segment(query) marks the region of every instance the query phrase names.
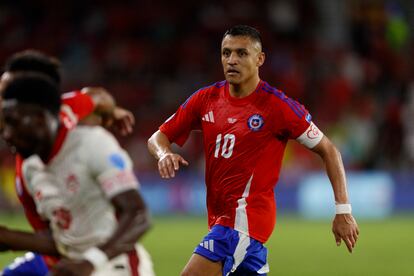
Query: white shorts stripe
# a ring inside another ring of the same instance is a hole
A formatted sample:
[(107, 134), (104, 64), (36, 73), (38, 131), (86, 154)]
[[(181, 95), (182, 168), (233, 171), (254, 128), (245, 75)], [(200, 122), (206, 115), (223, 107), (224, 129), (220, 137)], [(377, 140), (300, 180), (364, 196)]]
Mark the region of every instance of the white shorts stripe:
[(214, 240), (209, 240), (209, 250), (212, 252), (214, 252)]
[(264, 274), (269, 273), (270, 269), (269, 270), (269, 265), (267, 262), (264, 266), (257, 271), (259, 274)]
[(250, 244), (250, 238), (246, 235), (242, 233), (239, 233), (239, 241), (236, 247), (235, 251), (233, 255), (234, 261), (233, 268), (232, 266), (231, 272), (234, 272), (244, 259), (247, 253), (247, 249)]

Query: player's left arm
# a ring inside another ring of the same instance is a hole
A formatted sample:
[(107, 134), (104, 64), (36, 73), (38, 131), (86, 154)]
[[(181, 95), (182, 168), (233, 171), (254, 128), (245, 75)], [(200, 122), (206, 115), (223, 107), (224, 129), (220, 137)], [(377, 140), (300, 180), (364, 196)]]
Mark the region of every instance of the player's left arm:
[(132, 161), (126, 152), (121, 148), (116, 140), (106, 131), (100, 129), (88, 137), (88, 141), (99, 146), (90, 145), (91, 151), (88, 157), (89, 168), (94, 175), (97, 175), (97, 180), (103, 192), (111, 202), (115, 210), (117, 218), (117, 226), (112, 236), (103, 244), (98, 247), (110, 259), (120, 254), (134, 250), (136, 241), (148, 230), (150, 226), (149, 217), (146, 206), (139, 190), (140, 185), (134, 173)]
[(327, 137), (324, 135), (312, 121), (312, 117), (303, 105), (285, 96), (284, 100), (279, 102), (279, 111), (283, 119), (281, 124), (283, 129), (287, 130), (288, 138), (294, 139), (306, 147), (319, 155), (322, 159), (325, 165), (326, 171), (332, 186), (334, 194), (336, 206), (336, 215), (333, 221), (332, 230), (338, 247), (343, 239), (349, 251), (352, 252), (358, 238), (359, 232), (356, 222), (351, 213), (351, 206), (348, 197), (346, 183), (345, 171), (340, 153)]
[(311, 149), (311, 150), (319, 155), (322, 159), (325, 165), (326, 171), (332, 186), (334, 194), (336, 206), (336, 215), (333, 221), (332, 230), (338, 247), (341, 243), (342, 239), (345, 243), (350, 253), (351, 253), (358, 239), (359, 231), (357, 223), (352, 215), (347, 190), (345, 172), (340, 152), (337, 149), (329, 139), (325, 136), (323, 136), (319, 143)]
[(106, 243), (99, 247), (99, 248), (103, 250), (110, 260), (111, 259), (118, 255), (135, 249), (135, 244), (150, 227), (150, 219), (144, 202), (142, 197), (136, 189), (126, 191), (118, 195), (114, 196), (111, 200), (116, 212), (118, 220), (118, 226), (110, 239)]
[(104, 88), (100, 87), (86, 87), (81, 90), (81, 93), (84, 93), (90, 96), (94, 105), (94, 112), (100, 115), (104, 115), (111, 114), (113, 110), (115, 107), (115, 101), (111, 94)]

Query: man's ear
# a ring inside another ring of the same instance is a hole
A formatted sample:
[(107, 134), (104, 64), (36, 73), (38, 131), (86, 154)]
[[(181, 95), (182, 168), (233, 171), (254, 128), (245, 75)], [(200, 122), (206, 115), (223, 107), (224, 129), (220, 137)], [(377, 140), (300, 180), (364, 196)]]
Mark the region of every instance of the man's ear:
[(258, 57), (257, 66), (259, 67), (263, 65), (265, 60), (265, 54), (264, 52), (260, 52)]

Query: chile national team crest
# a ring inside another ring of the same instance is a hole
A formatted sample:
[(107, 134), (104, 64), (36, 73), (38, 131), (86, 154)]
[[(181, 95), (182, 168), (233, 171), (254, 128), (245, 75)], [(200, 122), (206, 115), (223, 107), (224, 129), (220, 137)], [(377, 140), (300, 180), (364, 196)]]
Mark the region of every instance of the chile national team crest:
[(258, 114), (253, 114), (255, 115), (250, 116), (248, 120), (248, 126), (252, 131), (256, 131), (260, 130), (263, 126), (264, 124), (264, 120), (262, 116)]

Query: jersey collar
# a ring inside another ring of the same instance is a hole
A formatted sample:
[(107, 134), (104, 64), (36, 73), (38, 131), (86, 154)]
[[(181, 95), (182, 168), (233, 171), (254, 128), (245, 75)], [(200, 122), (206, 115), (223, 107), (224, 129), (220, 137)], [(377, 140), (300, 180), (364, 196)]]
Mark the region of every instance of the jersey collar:
[(55, 141), (50, 155), (46, 163), (50, 163), (51, 160), (56, 156), (63, 145), (63, 144), (68, 133), (69, 129), (65, 124), (61, 123), (57, 133)]
[(260, 80), (257, 86), (254, 91), (254, 92), (247, 96), (242, 98), (236, 98), (231, 96), (230, 93), (229, 88), (229, 84), (226, 80), (226, 82), (224, 90), (226, 99), (230, 102), (237, 105), (245, 105), (245, 104), (254, 102), (258, 96), (260, 89), (263, 84), (263, 82), (264, 81)]

